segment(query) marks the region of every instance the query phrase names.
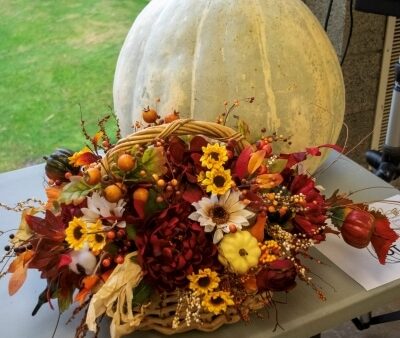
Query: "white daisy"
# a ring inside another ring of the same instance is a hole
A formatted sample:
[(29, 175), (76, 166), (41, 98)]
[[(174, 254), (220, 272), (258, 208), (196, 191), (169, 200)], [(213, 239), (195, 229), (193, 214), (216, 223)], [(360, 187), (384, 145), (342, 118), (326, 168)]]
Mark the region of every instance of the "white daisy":
[(215, 230), (213, 238), (213, 243), (218, 243), (222, 238), (224, 234), (231, 232), (231, 229), (241, 230), (243, 226), (249, 226), (249, 221), (247, 220), (255, 214), (245, 209), (247, 205), (239, 199), (240, 195), (239, 191), (228, 190), (226, 193), (219, 198), (217, 195), (212, 195), (211, 198), (203, 197), (199, 202), (195, 202), (192, 204), (196, 209), (196, 211), (190, 214), (189, 218), (200, 223), (204, 228), (206, 232), (211, 232)]
[(83, 215), (82, 219), (88, 222), (92, 222), (94, 223), (100, 218), (108, 220), (118, 227), (122, 228), (126, 227), (126, 221), (116, 221), (121, 218), (124, 212), (125, 208), (126, 201), (120, 200), (116, 203), (109, 202), (97, 192), (93, 192), (92, 196), (87, 197), (87, 208), (82, 208)]

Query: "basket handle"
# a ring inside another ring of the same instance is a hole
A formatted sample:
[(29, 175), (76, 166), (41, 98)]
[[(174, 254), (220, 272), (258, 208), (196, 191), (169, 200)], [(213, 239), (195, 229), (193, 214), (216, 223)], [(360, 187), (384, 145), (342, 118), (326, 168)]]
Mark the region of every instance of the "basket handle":
[(165, 139), (173, 135), (179, 136), (186, 135), (202, 135), (223, 142), (233, 140), (237, 142), (236, 150), (241, 151), (248, 143), (248, 142), (241, 133), (236, 131), (231, 128), (214, 122), (198, 121), (190, 119), (179, 119), (170, 123), (149, 127), (131, 134), (128, 136), (118, 141), (116, 145), (111, 150), (107, 152), (104, 162), (108, 166), (112, 160), (115, 154), (121, 154), (131, 149), (135, 145), (140, 145), (152, 142), (156, 139)]

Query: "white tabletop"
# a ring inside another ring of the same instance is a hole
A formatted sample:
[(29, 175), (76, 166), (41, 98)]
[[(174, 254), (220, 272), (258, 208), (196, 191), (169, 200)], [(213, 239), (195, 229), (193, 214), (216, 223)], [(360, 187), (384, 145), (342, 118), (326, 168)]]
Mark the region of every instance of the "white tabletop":
[[(278, 337), (309, 337), (359, 315), (367, 312), (400, 297), (400, 280), (398, 280), (367, 292), (358, 284), (321, 254), (315, 250), (312, 255), (323, 260), (327, 264), (319, 265), (314, 262), (308, 264), (317, 276), (313, 280), (324, 289), (327, 301), (320, 301), (314, 291), (300, 281), (295, 289), (287, 294), (276, 294), (276, 298), (287, 303), (278, 305), (278, 320), (283, 329), (272, 332), (275, 323), (275, 310), (269, 309), (269, 319), (262, 320), (255, 318), (248, 324), (227, 325), (213, 333), (212, 337), (227, 337), (231, 335), (253, 338)], [(19, 292), (10, 298), (7, 291), (8, 277), (0, 279), (0, 338), (50, 338), (55, 327), (58, 311), (52, 311), (46, 303), (35, 317), (30, 317), (39, 294), (45, 287), (45, 281), (40, 279), (37, 273), (29, 271), (27, 281)], [(338, 187), (343, 193), (363, 188), (377, 186), (382, 188), (366, 190), (354, 196), (355, 200), (368, 202), (386, 198), (398, 193), (398, 191), (353, 162), (343, 157), (329, 167), (330, 163), (338, 156), (334, 152), (324, 166), (329, 168), (319, 175), (317, 182), (325, 187), (327, 196)], [(0, 202), (12, 204), (30, 197), (44, 198), (43, 183), (44, 179), (43, 166), (39, 165), (7, 173), (0, 174)], [(74, 338), (77, 320), (68, 325), (64, 325), (70, 313), (66, 313), (62, 316), (55, 338)], [(16, 228), (19, 223), (19, 214), (0, 210), (0, 229)], [(136, 332), (129, 337), (148, 338), (158, 338), (163, 336), (154, 332)], [(200, 338), (210, 337), (209, 333), (191, 332), (174, 336), (181, 338), (185, 337)], [(109, 337), (108, 328), (104, 325), (99, 337)], [(0, 240), (0, 250), (5, 245), (6, 239), (4, 235)]]

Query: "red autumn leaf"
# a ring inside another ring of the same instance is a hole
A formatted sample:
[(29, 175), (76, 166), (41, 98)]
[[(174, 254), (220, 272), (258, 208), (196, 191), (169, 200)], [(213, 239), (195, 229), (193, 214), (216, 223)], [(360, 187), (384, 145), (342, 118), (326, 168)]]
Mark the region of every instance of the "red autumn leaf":
[(195, 152), (202, 152), (202, 147), (206, 147), (208, 143), (207, 142), (203, 137), (199, 136), (194, 136), (190, 142), (190, 151)]
[(60, 258), (59, 265), (58, 263), (58, 268), (62, 268), (61, 267), (69, 265), (72, 261), (72, 259), (70, 255), (62, 254)]
[(298, 153), (285, 154), (281, 154), (280, 158), (283, 159), (287, 159), (287, 161), (286, 168), (290, 168), (299, 163), (307, 159), (307, 153), (305, 152), (296, 152)]
[(386, 257), (390, 248), (395, 241), (400, 237), (394, 230), (390, 228), (390, 222), (386, 217), (379, 213), (375, 212), (371, 212), (375, 218), (375, 229), (371, 239), (371, 243), (378, 257), (380, 263), (384, 265), (386, 260)]
[(86, 152), (79, 155), (79, 156), (75, 161), (74, 165), (77, 166), (89, 165), (90, 164), (95, 162), (99, 159), (98, 156), (91, 152)]
[(310, 148), (306, 148), (307, 155), (308, 154), (314, 156), (320, 156), (321, 154), (319, 147), (314, 147)]
[(199, 201), (203, 196), (203, 192), (199, 186), (192, 184), (188, 184), (185, 190), (182, 195), (183, 199), (188, 202), (191, 203), (193, 203)]
[(234, 173), (238, 176), (239, 179), (242, 179), (247, 176), (248, 172), (248, 165), (251, 155), (253, 152), (253, 148), (249, 145), (241, 152), (236, 162)]
[(139, 217), (139, 218), (143, 219), (145, 216), (145, 211), (146, 201), (145, 201), (138, 199), (134, 199), (133, 202), (134, 208), (137, 213)]
[(168, 149), (169, 154), (171, 159), (173, 163), (178, 164), (178, 165), (182, 163), (184, 157), (184, 153), (186, 149), (185, 144), (181, 139), (177, 137), (174, 137), (170, 139), (170, 145)]
[(30, 215), (26, 215), (25, 219), (30, 229), (38, 234), (55, 241), (63, 241), (65, 237), (64, 226), (60, 219), (55, 216), (51, 211), (47, 210), (46, 211), (45, 219), (38, 217)]

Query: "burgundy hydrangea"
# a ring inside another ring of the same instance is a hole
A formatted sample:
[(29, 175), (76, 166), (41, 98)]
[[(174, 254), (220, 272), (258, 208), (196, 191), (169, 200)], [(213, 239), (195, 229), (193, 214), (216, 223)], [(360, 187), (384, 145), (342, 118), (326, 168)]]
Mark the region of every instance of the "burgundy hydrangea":
[(304, 233), (318, 242), (325, 240), (325, 235), (321, 229), (321, 228), (325, 223), (327, 216), (326, 217), (327, 208), (324, 197), (320, 193), (318, 189), (316, 189), (314, 180), (310, 177), (306, 175), (296, 175), (290, 185), (289, 189), (292, 194), (304, 194), (306, 203), (304, 206), (304, 210), (297, 212), (292, 221), (297, 230)]
[(188, 215), (193, 211), (189, 203), (183, 202), (167, 209), (154, 217), (142, 227), (142, 230), (138, 232), (135, 240), (139, 252), (138, 259), (139, 263), (142, 267), (147, 281), (157, 287), (171, 291), (179, 287), (185, 287), (188, 283), (187, 276), (193, 272), (197, 272), (200, 268), (215, 266), (216, 262), (217, 248), (212, 242), (199, 223), (188, 219)]
[(258, 291), (265, 291), (269, 290), (274, 291), (288, 291), (296, 286), (295, 278), (296, 280), (297, 272), (294, 263), (288, 259), (283, 259), (281, 260), (277, 260), (271, 263), (265, 268), (258, 273), (256, 277)]

